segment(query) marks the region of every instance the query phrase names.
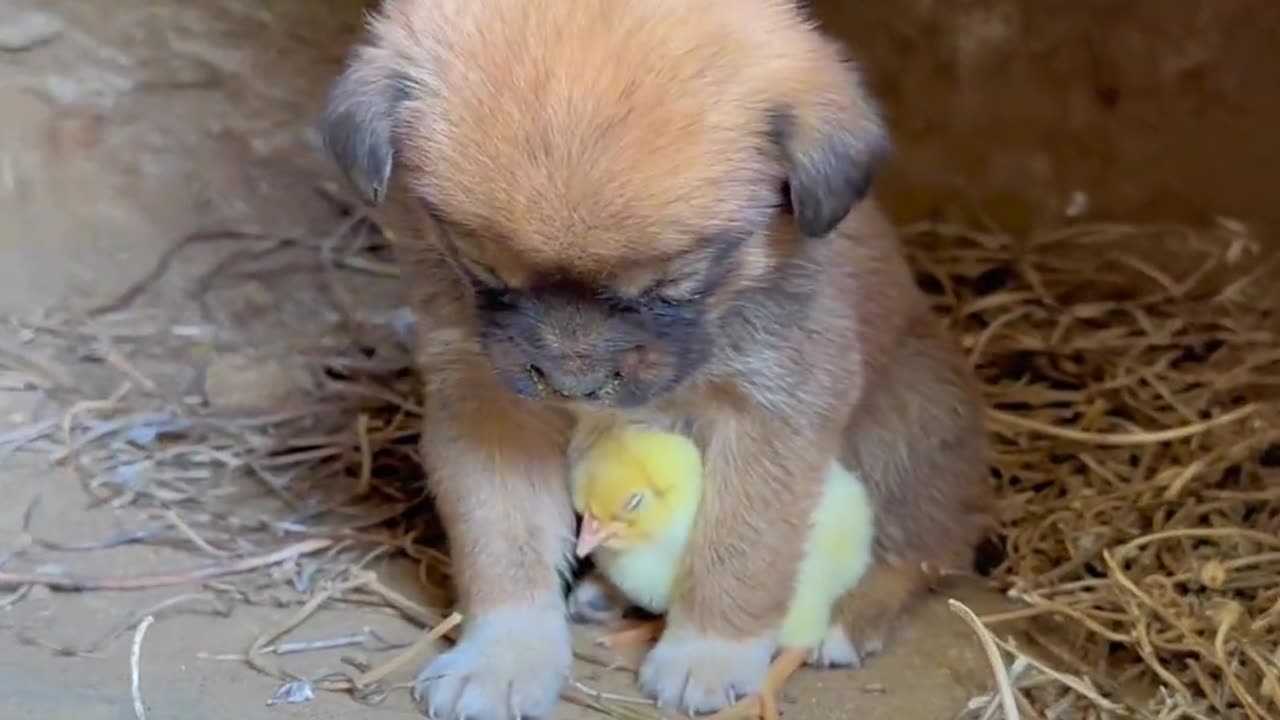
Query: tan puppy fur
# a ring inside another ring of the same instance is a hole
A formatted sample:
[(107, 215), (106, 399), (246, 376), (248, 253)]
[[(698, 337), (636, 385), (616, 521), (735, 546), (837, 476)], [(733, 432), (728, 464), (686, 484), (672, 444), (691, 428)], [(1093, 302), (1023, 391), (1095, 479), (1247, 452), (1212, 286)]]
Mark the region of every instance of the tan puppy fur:
[(878, 567), (841, 606), (828, 662), (841, 662), (836, 644), (861, 654), (883, 641), (883, 630), (925, 586), (919, 566), (963, 563), (989, 518), (981, 413), (965, 370), (914, 286), (893, 230), (865, 194), (888, 144), (876, 110), (837, 45), (817, 32), (792, 2), (773, 0), (387, 0), (330, 96), (322, 132), (341, 169), (396, 233), (397, 250), (419, 323), (417, 354), (425, 385), (424, 459), (450, 541), (457, 589), (468, 622), (460, 644), (424, 669), (419, 686), (426, 709), (436, 717), (478, 720), (546, 715), (568, 676), (571, 658), (562, 584), (575, 527), (567, 490), (566, 453), (576, 416), (588, 425), (632, 416), (685, 429), (699, 441), (707, 459), (707, 496), (664, 636), (643, 663), (640, 684), (661, 703), (711, 711), (758, 687), (774, 648), (770, 638), (783, 613), (824, 468), (837, 454), (872, 487), (878, 507)]

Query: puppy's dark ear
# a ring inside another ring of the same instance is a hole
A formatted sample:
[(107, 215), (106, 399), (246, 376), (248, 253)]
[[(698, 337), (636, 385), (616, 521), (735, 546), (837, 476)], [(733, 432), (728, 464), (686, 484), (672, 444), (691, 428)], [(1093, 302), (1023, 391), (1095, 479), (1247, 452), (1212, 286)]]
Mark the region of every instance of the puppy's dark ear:
[(395, 159), (394, 131), (398, 109), (408, 96), (408, 85), (392, 68), (391, 64), (373, 47), (358, 47), (351, 54), (347, 67), (331, 87), (320, 123), (320, 133), (324, 147), (366, 203), (377, 205), (385, 198)]
[(869, 191), (875, 175), (889, 153), (889, 138), (874, 102), (864, 89), (854, 68), (846, 64), (838, 90), (791, 105), (773, 107), (769, 117), (769, 132), (781, 155), (787, 175), (786, 191), (798, 230), (805, 236), (815, 238), (830, 234)]

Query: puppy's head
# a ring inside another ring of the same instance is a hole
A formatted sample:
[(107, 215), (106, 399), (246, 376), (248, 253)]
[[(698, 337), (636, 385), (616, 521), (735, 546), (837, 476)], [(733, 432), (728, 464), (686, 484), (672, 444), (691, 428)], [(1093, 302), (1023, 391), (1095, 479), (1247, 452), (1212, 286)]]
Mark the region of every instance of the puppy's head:
[(525, 396), (626, 406), (641, 405), (679, 386), (714, 359), (724, 310), (750, 298), (792, 254), (832, 233), (867, 192), (888, 144), (875, 108), (837, 46), (812, 28), (793, 3), (782, 0), (630, 1), (618, 0), (388, 0), (330, 93), (321, 129), (327, 146), (343, 172), (370, 204), (382, 202), (396, 177), (396, 201), (408, 203), (424, 221), (405, 243), (438, 243), (473, 293), (477, 331), (496, 374)]

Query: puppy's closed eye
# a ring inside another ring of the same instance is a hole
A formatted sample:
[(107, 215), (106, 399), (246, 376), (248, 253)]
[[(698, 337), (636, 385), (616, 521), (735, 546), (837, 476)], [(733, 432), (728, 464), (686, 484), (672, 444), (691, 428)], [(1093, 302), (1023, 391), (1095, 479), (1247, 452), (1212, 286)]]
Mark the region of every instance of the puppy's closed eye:
[(506, 293), (513, 289), (513, 283), (506, 279), (494, 266), (475, 257), (474, 249), (479, 243), (476, 234), (446, 219), (442, 212), (432, 203), (424, 200), (422, 204), (428, 215), (439, 231), (447, 257), (477, 292), (486, 291)]
[(473, 285), (478, 285), (486, 289), (498, 291), (509, 291), (510, 287), (493, 268), (475, 260), (459, 255), (457, 261), (464, 273), (471, 280)]
[(695, 301), (705, 293), (704, 280), (706, 274), (704, 269), (700, 268), (695, 270), (685, 270), (666, 275), (651, 283), (638, 296), (638, 300), (672, 304), (683, 304)]
[(492, 268), (482, 264), (459, 258), (458, 263), (471, 286), (479, 308), (489, 312), (512, 311), (518, 304), (516, 293)]
[(734, 254), (752, 233), (740, 229), (707, 235), (694, 251), (668, 261), (662, 266), (634, 279), (634, 285), (642, 289), (629, 294), (640, 302), (673, 305), (682, 305), (699, 301), (711, 294), (718, 284), (730, 271), (734, 262)]
[(639, 312), (660, 311), (665, 308), (674, 308), (697, 302), (709, 292), (706, 268), (700, 266), (676, 268), (637, 283), (640, 289), (611, 294), (606, 299), (616, 312)]
[(475, 289), (477, 307), (481, 310), (492, 313), (514, 311), (517, 307), (517, 298), (510, 290), (497, 288), (479, 287)]

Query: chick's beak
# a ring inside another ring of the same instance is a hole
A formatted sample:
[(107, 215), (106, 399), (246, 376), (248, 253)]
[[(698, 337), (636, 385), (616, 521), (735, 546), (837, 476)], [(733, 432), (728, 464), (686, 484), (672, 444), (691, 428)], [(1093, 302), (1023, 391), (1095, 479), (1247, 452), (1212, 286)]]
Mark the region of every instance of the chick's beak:
[(575, 552), (578, 558), (585, 557), (617, 534), (616, 529), (602, 525), (597, 518), (590, 514), (586, 514), (583, 518), (577, 539)]

